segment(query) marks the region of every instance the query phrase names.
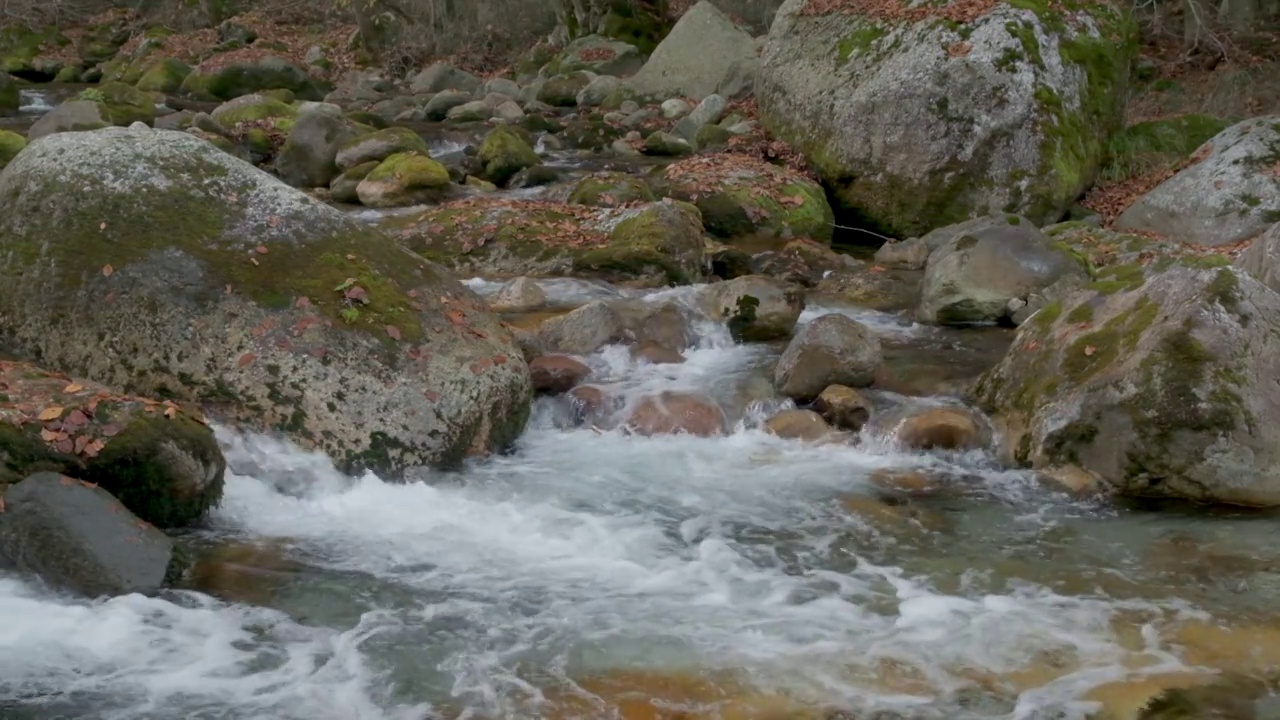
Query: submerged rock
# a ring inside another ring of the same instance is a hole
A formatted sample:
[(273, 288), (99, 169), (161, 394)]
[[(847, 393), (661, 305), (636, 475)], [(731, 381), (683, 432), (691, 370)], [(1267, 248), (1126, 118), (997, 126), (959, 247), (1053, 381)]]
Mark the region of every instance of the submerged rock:
[(1095, 281), (1090, 287), (1043, 307), (1021, 326), (1008, 356), (974, 385), (972, 396), (999, 424), (1005, 457), (1038, 468), (1072, 463), (1099, 476), (1124, 495), (1185, 498), (1207, 502), (1270, 506), (1280, 504), (1280, 396), (1272, 379), (1280, 372), (1280, 296), (1245, 273), (1199, 258), (1168, 259), (1151, 267), (1134, 266)]
[(644, 398), (638, 402), (627, 422), (627, 427), (635, 433), (646, 436), (665, 434), (689, 434), (704, 437), (722, 436), (726, 430), (726, 419), (723, 411), (713, 399), (702, 395), (670, 391), (666, 391), (657, 395)]
[(533, 386), (535, 391), (554, 395), (563, 394), (582, 382), (590, 373), (590, 369), (580, 361), (564, 355), (546, 355), (535, 359), (529, 363)]
[(1117, 230), (1151, 232), (1190, 243), (1209, 246), (1227, 245), (1257, 236), (1280, 220), (1280, 173), (1276, 170), (1280, 157), (1280, 115), (1250, 119), (1229, 127), (1213, 137), (1193, 155), (1194, 162), (1138, 199), (1114, 222)]
[(987, 448), (992, 440), (992, 430), (988, 421), (978, 413), (968, 408), (957, 406), (929, 406), (912, 403), (906, 403), (877, 417), (875, 422), (876, 430), (884, 433), (895, 443), (903, 448), (923, 450), (969, 450)]
[(53, 472), (39, 472), (10, 487), (3, 497), (5, 512), (0, 517), (0, 565), (35, 574), (53, 586), (90, 597), (123, 595), (133, 593), (154, 594), (166, 581), (173, 555), (172, 541), (153, 526), (139, 520), (105, 490)]
[(810, 410), (796, 409), (782, 411), (769, 418), (764, 425), (765, 432), (786, 439), (796, 439), (808, 441), (816, 441), (834, 432), (820, 414)]
[(832, 384), (854, 387), (863, 387), (871, 384), (882, 361), (880, 339), (863, 325), (843, 315), (834, 313), (821, 316), (804, 326), (791, 341), (779, 359), (774, 371), (774, 384), (782, 395), (801, 401), (813, 400)]
[(922, 7), (898, 14), (892, 8), (865, 12), (806, 12), (807, 0), (787, 0), (779, 9), (764, 48), (756, 90), (762, 121), (771, 134), (788, 142), (804, 155), (842, 203), (894, 236), (909, 237), (977, 215), (1008, 210), (1025, 215), (1038, 224), (1055, 221), (1089, 185), (1103, 158), (1108, 136), (1121, 124), (1130, 60), (1136, 49), (1136, 27), (1125, 9), (1092, 0), (1065, 8), (1000, 2), (960, 24)]
[(702, 213), (704, 224), (708, 232), (731, 243), (734, 238), (775, 238), (785, 240), (802, 237), (826, 243), (832, 238), (834, 215), (820, 184), (786, 168), (742, 155), (714, 154), (681, 160), (667, 166), (662, 174), (664, 194), (694, 203)]
[(951, 238), (932, 252), (926, 267), (919, 305), (916, 312), (918, 321), (945, 325), (990, 322), (1012, 319), (1017, 303), (1025, 303), (1028, 296), (1066, 277), (1074, 277), (1083, 283), (1087, 276), (1084, 266), (1063, 248), (1054, 246), (1050, 239), (1026, 220), (1016, 215), (1004, 215), (968, 221), (963, 231), (954, 233)]
[(552, 202), (475, 198), (434, 207), (415, 215), (387, 219), (384, 224), (407, 247), (454, 270), (474, 274), (593, 277), (609, 280), (631, 280), (648, 284), (687, 283), (701, 276), (704, 256), (700, 215), (694, 206), (670, 200), (618, 209), (600, 209)]
[(506, 445), (520, 433), (527, 415), (530, 390), (527, 370), (515, 341), (477, 297), (438, 267), (404, 250), (365, 223), (317, 201), (192, 136), (178, 131), (108, 129), (48, 136), (33, 143), (0, 173), (0, 255), (9, 259), (0, 268), (0, 338), (15, 352), (40, 357), (46, 365), (132, 392), (205, 402), (215, 416), (248, 429), (281, 432), (299, 443), (326, 451), (345, 470), (373, 469), (393, 474), (412, 466), (446, 463)]
[(832, 384), (822, 390), (814, 402), (814, 408), (820, 416), (834, 427), (855, 432), (860, 430), (871, 416), (871, 406), (858, 390), (842, 385)]
[(547, 304), (547, 295), (535, 281), (527, 277), (520, 277), (505, 283), (489, 301), (491, 308), (498, 312), (527, 312), (539, 309)]
[(213, 435), (196, 409), (115, 392), (101, 385), (44, 370), (26, 363), (0, 361), (0, 484), (16, 482), (32, 471), (53, 470), (102, 486), (143, 519), (162, 527), (183, 527), (198, 521), (221, 499), (225, 462)]

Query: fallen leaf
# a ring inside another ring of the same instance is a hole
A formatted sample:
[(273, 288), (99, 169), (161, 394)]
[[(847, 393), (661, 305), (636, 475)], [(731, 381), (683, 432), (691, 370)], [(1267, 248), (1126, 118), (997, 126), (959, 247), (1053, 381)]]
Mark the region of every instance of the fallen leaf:
[(55, 431), (46, 428), (41, 430), (40, 434), (42, 439), (46, 442), (53, 442), (57, 439), (59, 434)]
[(364, 303), (367, 303), (367, 291), (363, 288), (357, 285), (350, 288), (344, 292), (344, 296), (348, 299)]
[(46, 409), (39, 414), (38, 419), (41, 421), (49, 421), (57, 419), (63, 414), (64, 407), (54, 406)]
[(257, 356), (253, 353), (249, 352), (242, 355), (237, 362), (237, 367), (244, 367), (253, 362)]
[(396, 326), (392, 325), (386, 325), (386, 331), (387, 335), (393, 339), (398, 341), (402, 339), (402, 334), (400, 330)]
[(225, 284), (225, 294), (231, 295), (233, 291), (233, 288), (231, 284), (227, 284), (226, 286)]
[(307, 308), (311, 306), (311, 301), (306, 297), (304, 296), (297, 299), (295, 303), (295, 307), (300, 308)]
[(1085, 356), (1093, 356), (1097, 351), (1097, 347), (1090, 345), (1084, 348), (1084, 352)]
[(259, 254), (267, 254), (269, 251), (267, 247), (263, 245), (260, 245), (255, 248), (255, 252)]
[(98, 484), (83, 480), (79, 480), (80, 484), (85, 487), (91, 489), (98, 488)]
[(89, 418), (81, 411), (77, 409), (72, 411), (63, 423), (64, 429), (73, 430), (83, 427), (89, 423)]
[(272, 215), (267, 218), (267, 224), (271, 227), (276, 227), (281, 223), (281, 219), (278, 215)]
[(102, 274), (106, 277), (110, 277), (114, 272), (114, 268), (109, 264), (103, 266), (102, 270)]
[(106, 226), (106, 222), (101, 222), (99, 227), (100, 231), (104, 231)]
[(81, 454), (90, 441), (89, 436), (81, 435), (74, 440), (74, 450), (75, 454)]
[(105, 448), (105, 443), (100, 439), (96, 439), (89, 443), (84, 449), (84, 456), (91, 458), (95, 457)]
[(84, 386), (76, 383), (72, 383), (63, 388), (62, 392), (67, 393), (77, 393), (83, 390)]
[(66, 454), (72, 452), (74, 448), (73, 442), (69, 438), (65, 438), (58, 441), (55, 447), (58, 452)]
[(171, 419), (175, 418), (177, 413), (177, 409), (173, 407), (169, 407), (165, 409), (164, 414), (165, 417)]
[(347, 254), (345, 259), (352, 260), (356, 260), (357, 256), (353, 254)]
[(440, 398), (440, 394), (436, 392), (432, 391), (425, 391), (424, 396), (428, 401), (433, 403), (438, 402)]
[(250, 259), (251, 263), (255, 266), (259, 266), (260, 264), (256, 258), (251, 257)]
[(109, 423), (102, 428), (101, 432), (104, 437), (112, 437), (118, 434), (123, 428), (120, 423)]

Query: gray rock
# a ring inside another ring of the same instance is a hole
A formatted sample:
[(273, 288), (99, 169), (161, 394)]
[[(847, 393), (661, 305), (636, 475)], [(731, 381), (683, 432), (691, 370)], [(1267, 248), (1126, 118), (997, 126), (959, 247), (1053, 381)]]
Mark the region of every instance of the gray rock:
[(392, 89), (392, 84), (377, 70), (352, 70), (344, 74), (334, 89), (324, 97), (324, 101), (346, 106), (367, 107), (383, 99), (386, 93)]
[(327, 112), (310, 112), (302, 115), (291, 128), (285, 142), (275, 157), (274, 166), (277, 174), (284, 182), (295, 187), (303, 188), (328, 186), (339, 173), (336, 159), (340, 148), (356, 137), (357, 133), (348, 121), (340, 116), (335, 116)]
[(622, 122), (623, 126), (630, 129), (639, 128), (645, 123), (654, 118), (658, 117), (658, 111), (652, 108), (643, 108), (635, 111), (626, 116)]
[(829, 385), (842, 385), (848, 387), (863, 387), (871, 384), (882, 361), (882, 352), (879, 338), (863, 325), (843, 315), (833, 313), (817, 318), (800, 329), (780, 357), (774, 371), (774, 383), (780, 393), (794, 399), (806, 401), (816, 399)]
[(1115, 226), (1118, 230), (1147, 231), (1191, 243), (1210, 246), (1227, 245), (1257, 236), (1280, 220), (1280, 173), (1276, 170), (1280, 157), (1280, 115), (1252, 118), (1232, 126), (1210, 139), (1197, 155), (1204, 154), (1203, 158), (1159, 185), (1140, 198), (1117, 219)]
[(429, 156), (429, 148), (419, 135), (407, 128), (393, 127), (350, 139), (343, 144), (334, 159), (339, 170), (345, 171), (370, 161), (382, 161), (393, 154), (405, 152), (415, 152)]
[(56, 133), (93, 130), (109, 126), (110, 123), (103, 112), (100, 104), (90, 101), (69, 101), (61, 104), (37, 120), (28, 130), (27, 137), (28, 142)]
[(377, 160), (373, 160), (355, 166), (343, 172), (332, 180), (330, 184), (330, 197), (335, 202), (354, 204), (359, 204), (358, 186), (381, 162)]
[(874, 256), (875, 262), (879, 264), (906, 269), (916, 270), (924, 268), (930, 255), (931, 249), (923, 239), (917, 238), (912, 238), (903, 241), (887, 242), (878, 249)]
[(715, 92), (729, 75), (735, 63), (755, 57), (753, 40), (749, 34), (738, 27), (708, 0), (701, 0), (686, 12), (657, 47), (643, 67), (625, 83), (628, 89), (647, 97), (687, 96), (700, 99)]
[(609, 344), (621, 342), (626, 339), (626, 321), (607, 301), (593, 301), (566, 314), (547, 320), (538, 328), (536, 335), (541, 345), (549, 352), (565, 353), (575, 355), (588, 355)]
[(1184, 265), (1175, 260), (1165, 272), (1149, 267), (1131, 283), (1083, 289), (1039, 311), (1021, 326), (1005, 358), (976, 382), (971, 395), (996, 422), (1004, 459), (1040, 469), (1072, 464), (1096, 475), (1125, 495), (1185, 498), (1195, 501), (1268, 506), (1280, 505), (1280, 392), (1274, 379), (1280, 376), (1280, 295), (1237, 268)]
[(423, 108), (427, 120), (437, 121), (444, 120), (451, 109), (465, 104), (472, 101), (473, 97), (469, 92), (454, 90), (446, 90), (438, 93), (427, 102)]
[(919, 236), (933, 228), (1005, 209), (1029, 216), (1037, 225), (1056, 221), (1092, 181), (1111, 133), (1120, 125), (1127, 88), (1129, 60), (1136, 46), (1128, 20), (1105, 4), (1042, 12), (999, 1), (990, 11), (959, 28), (928, 15), (918, 22), (884, 22), (864, 13), (803, 14), (806, 0), (786, 0), (775, 18), (761, 60), (756, 93), (763, 126), (810, 159), (842, 203), (899, 237)]
[(596, 107), (600, 105), (621, 86), (621, 81), (616, 77), (608, 75), (600, 75), (594, 79), (577, 94), (577, 105), (581, 107)]
[(478, 122), (490, 119), (493, 115), (493, 108), (483, 100), (476, 100), (453, 107), (446, 114), (446, 118), (458, 122)]
[(545, 293), (535, 281), (527, 277), (519, 277), (507, 282), (489, 301), (491, 307), (498, 312), (528, 312), (544, 307), (548, 301)]
[(797, 288), (769, 277), (757, 275), (749, 275), (709, 286), (699, 299), (704, 311), (712, 318), (726, 323), (737, 341), (767, 341), (785, 338), (790, 336), (805, 305), (803, 295)]
[(494, 78), (489, 80), (484, 84), (483, 89), (486, 94), (494, 93), (504, 95), (513, 98), (519, 97), (521, 90), (521, 86), (515, 81), (505, 78)]
[(677, 120), (689, 114), (693, 108), (687, 101), (681, 98), (670, 98), (662, 103), (660, 107), (663, 119)]
[(91, 597), (123, 595), (132, 593), (153, 594), (162, 587), (172, 558), (172, 541), (153, 526), (142, 522), (106, 491), (55, 473), (43, 472), (32, 475), (8, 489), (4, 496), (5, 512), (0, 517), (0, 560), (21, 571), (34, 573), (52, 586)]
[(688, 141), (693, 142), (703, 127), (718, 122), (726, 109), (727, 103), (720, 95), (712, 94), (704, 98), (688, 115), (678, 122), (673, 130), (674, 134)]
[(645, 139), (644, 152), (649, 155), (673, 157), (692, 154), (695, 149), (690, 142), (678, 136), (661, 131), (655, 131)]
[(730, 101), (736, 101), (745, 99), (753, 95), (760, 68), (760, 59), (754, 56), (737, 59), (729, 68), (721, 81), (717, 86), (715, 92)]
[(494, 117), (507, 122), (516, 122), (525, 116), (525, 113), (515, 101), (506, 101), (496, 106), (493, 111)]
[(1280, 222), (1270, 228), (1261, 236), (1252, 242), (1246, 250), (1235, 260), (1235, 266), (1246, 272), (1276, 292), (1280, 292)]
[(554, 107), (571, 107), (576, 105), (579, 93), (583, 90), (597, 77), (585, 71), (579, 71), (570, 74), (560, 75), (546, 80), (541, 86), (537, 95), (538, 100)]
[(155, 125), (156, 129), (175, 130), (182, 130), (191, 126), (196, 113), (189, 110), (184, 110), (165, 115), (157, 118)]
[(415, 94), (427, 94), (450, 90), (464, 92), (469, 96), (481, 87), (482, 81), (472, 74), (457, 68), (447, 63), (436, 63), (419, 72), (410, 82), (410, 90)]
[[(225, 422), (255, 431), (277, 432), (329, 454), (343, 470), (375, 469), (393, 478), (411, 467), (444, 463), (505, 446), (522, 431), (531, 392), (524, 364), (511, 336), (475, 295), (443, 271), (361, 221), (315, 199), (183, 132), (111, 129), (52, 135), (33, 142), (0, 173), (0, 255), (10, 259), (0, 269), (0, 334), (11, 352), (40, 357), (49, 370), (74, 370), (86, 379), (148, 395), (169, 395), (179, 402), (216, 397)], [(28, 281), (46, 289), (37, 295), (23, 289)]]
[(618, 110), (626, 114), (630, 114), (640, 110), (640, 104), (633, 100), (626, 100), (619, 105)]
[(581, 70), (589, 71), (596, 74), (620, 77), (633, 74), (644, 65), (644, 56), (638, 48), (628, 43), (596, 35), (588, 35), (575, 40), (562, 51), (556, 61), (547, 64), (543, 69), (554, 68), (555, 73), (569, 73)]
[(1065, 252), (1053, 246), (1050, 240), (1027, 220), (1013, 215), (987, 217), (984, 223), (970, 223), (971, 230), (958, 235), (931, 253), (927, 262), (920, 300), (915, 316), (920, 323), (961, 324), (992, 322), (1011, 319), (1010, 299), (1022, 299), (1053, 284), (1066, 276), (1075, 276), (1083, 280), (1088, 276), (1081, 264)]
[(368, 111), (390, 122), (406, 111), (418, 108), (418, 100), (411, 96), (398, 96), (384, 99), (377, 102), (370, 106)]
[(195, 114), (192, 119), (191, 126), (205, 132), (226, 137), (228, 135), (228, 131), (208, 113), (201, 112)]

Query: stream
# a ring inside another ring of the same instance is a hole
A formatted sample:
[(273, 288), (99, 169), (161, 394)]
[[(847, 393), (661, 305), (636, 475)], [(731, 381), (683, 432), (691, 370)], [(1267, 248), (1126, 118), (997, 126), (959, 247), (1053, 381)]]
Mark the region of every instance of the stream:
[[(592, 382), (628, 403), (666, 389), (707, 393), (722, 404), (735, 428), (726, 437), (642, 436), (576, 425), (564, 398), (538, 398), (526, 433), (511, 452), (409, 485), (341, 475), (325, 458), (270, 437), (215, 428), (230, 464), (224, 498), (206, 526), (181, 538), (201, 557), (191, 587), (97, 601), (78, 600), (0, 573), (0, 719), (9, 720), (353, 720), (648, 718), (928, 720), (1084, 720), (1096, 708), (1089, 693), (1117, 681), (1172, 673), (1246, 671), (1280, 660), (1280, 546), (1274, 540), (1274, 514), (1146, 508), (1071, 496), (1027, 472), (1003, 469), (988, 452), (904, 451), (870, 430), (855, 444), (811, 444), (768, 436), (760, 423), (791, 403), (776, 396), (768, 381), (783, 344), (736, 345), (719, 323), (698, 317), (683, 365), (638, 364), (623, 346), (608, 346), (587, 358)], [(906, 317), (811, 298), (801, 324), (833, 311), (849, 314), (882, 336), (887, 364), (916, 386), (957, 388), (997, 361), (1013, 336), (1006, 329), (931, 329)], [(565, 278), (538, 280), (555, 309), (622, 295), (694, 307), (691, 288), (642, 291)], [(473, 277), (465, 283), (484, 296), (501, 282)], [(928, 478), (926, 490), (901, 478)]]

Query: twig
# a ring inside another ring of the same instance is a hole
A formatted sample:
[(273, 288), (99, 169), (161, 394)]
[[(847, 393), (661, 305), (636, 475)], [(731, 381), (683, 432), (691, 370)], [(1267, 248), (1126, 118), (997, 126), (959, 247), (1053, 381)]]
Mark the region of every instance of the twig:
[(831, 222), (829, 225), (838, 229), (860, 232), (878, 237), (887, 241), (888, 242), (896, 242), (899, 240), (862, 228), (839, 225)]

